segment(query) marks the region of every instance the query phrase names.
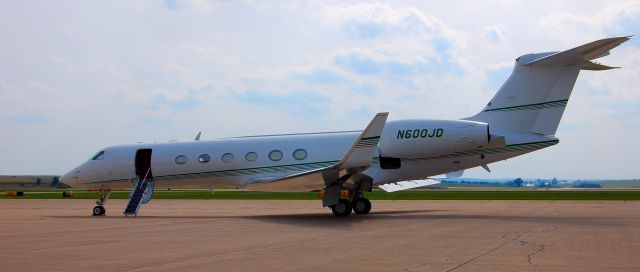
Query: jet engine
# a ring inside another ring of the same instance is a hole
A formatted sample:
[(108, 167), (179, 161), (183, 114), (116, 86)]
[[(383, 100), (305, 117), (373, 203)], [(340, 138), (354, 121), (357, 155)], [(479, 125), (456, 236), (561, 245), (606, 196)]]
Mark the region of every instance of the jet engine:
[(435, 156), (476, 149), (488, 145), (490, 140), (489, 125), (485, 123), (472, 121), (460, 120), (403, 120), (401, 121), (389, 121), (386, 124), (379, 143), (380, 156), (383, 158), (400, 158), (405, 159), (422, 158)]

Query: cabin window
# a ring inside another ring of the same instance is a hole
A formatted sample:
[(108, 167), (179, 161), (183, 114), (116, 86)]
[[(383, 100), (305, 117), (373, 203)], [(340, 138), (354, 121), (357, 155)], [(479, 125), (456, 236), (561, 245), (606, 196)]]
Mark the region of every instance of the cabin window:
[(274, 150), (269, 153), (269, 159), (273, 161), (280, 161), (283, 157), (283, 153), (279, 150)]
[(307, 156), (307, 151), (304, 149), (298, 149), (293, 152), (293, 157), (297, 160), (304, 160)]
[(250, 162), (255, 162), (258, 158), (258, 154), (254, 152), (250, 152), (245, 155), (245, 159)]
[(104, 157), (105, 152), (103, 151), (101, 151), (95, 155), (92, 159), (93, 160), (102, 160)]
[(184, 165), (187, 161), (187, 157), (184, 155), (180, 155), (175, 158), (175, 163), (179, 165)]
[(198, 161), (202, 163), (206, 163), (210, 161), (211, 157), (207, 154), (203, 154), (198, 157)]
[(231, 153), (225, 153), (221, 158), (223, 162), (228, 163), (232, 162), (234, 159), (234, 155)]

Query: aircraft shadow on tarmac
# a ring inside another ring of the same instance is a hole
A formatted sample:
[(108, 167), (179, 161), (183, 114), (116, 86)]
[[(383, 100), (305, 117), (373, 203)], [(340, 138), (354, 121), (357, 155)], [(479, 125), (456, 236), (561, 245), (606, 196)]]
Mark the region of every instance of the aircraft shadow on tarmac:
[(540, 216), (514, 215), (468, 214), (451, 214), (441, 210), (408, 210), (388, 211), (383, 211), (373, 212), (367, 215), (352, 215), (348, 217), (339, 218), (327, 213), (279, 214), (243, 215), (226, 215), (170, 216), (141, 215), (137, 217), (109, 216), (102, 217), (80, 216), (52, 216), (52, 218), (63, 219), (85, 219), (89, 218), (99, 220), (140, 220), (146, 222), (150, 220), (162, 221), (163, 219), (204, 220), (233, 219), (242, 219), (262, 221), (272, 223), (292, 225), (297, 225), (303, 227), (328, 228), (335, 228), (350, 229), (359, 224), (374, 221), (399, 221), (410, 220), (417, 221), (422, 220), (426, 222), (436, 220), (487, 220), (501, 222), (526, 222), (543, 223), (574, 224), (587, 226), (590, 225), (618, 225), (621, 223), (616, 221), (614, 217), (584, 217), (562, 216)]
[(300, 214), (243, 216), (240, 218), (263, 221), (273, 223), (325, 228), (325, 227), (350, 229), (356, 225), (363, 223), (374, 221), (412, 221), (455, 220), (465, 221), (466, 220), (487, 220), (499, 222), (522, 222), (545, 223), (555, 223), (585, 225), (619, 225), (611, 218), (587, 217), (568, 217), (546, 216), (502, 215), (452, 214), (428, 214), (426, 213), (441, 212), (436, 210), (405, 210), (401, 211), (387, 211), (372, 213), (365, 216), (355, 215), (345, 218), (337, 218), (323, 214)]

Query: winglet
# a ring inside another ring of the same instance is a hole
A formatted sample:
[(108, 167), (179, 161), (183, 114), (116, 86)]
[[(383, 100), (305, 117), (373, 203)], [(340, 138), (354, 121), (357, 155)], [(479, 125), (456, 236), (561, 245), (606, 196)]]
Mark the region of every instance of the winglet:
[(203, 132), (198, 132), (198, 133), (194, 139), (195, 141), (199, 141), (200, 139), (201, 133)]
[(336, 164), (335, 168), (344, 169), (367, 167), (371, 164), (371, 161), (375, 154), (380, 137), (386, 123), (386, 120), (388, 116), (388, 112), (377, 113), (366, 128), (365, 128), (351, 147), (345, 154), (338, 164)]

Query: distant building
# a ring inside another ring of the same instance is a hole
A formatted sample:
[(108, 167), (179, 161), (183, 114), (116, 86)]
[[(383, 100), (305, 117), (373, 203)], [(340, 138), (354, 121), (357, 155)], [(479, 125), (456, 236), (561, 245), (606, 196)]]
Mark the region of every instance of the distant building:
[(545, 188), (558, 187), (559, 181), (555, 178), (549, 180), (538, 179), (534, 180), (528, 180), (524, 181), (523, 180), (522, 187), (535, 188), (539, 187), (540, 188)]

